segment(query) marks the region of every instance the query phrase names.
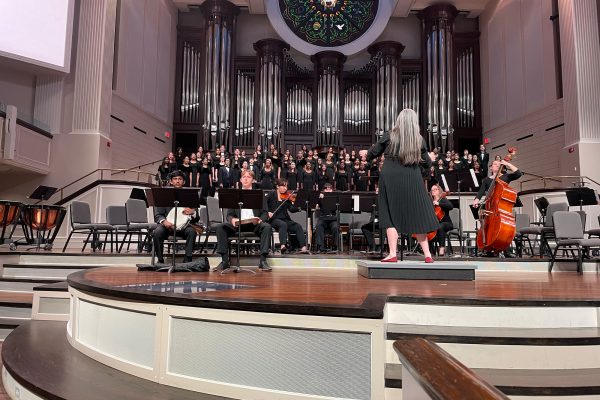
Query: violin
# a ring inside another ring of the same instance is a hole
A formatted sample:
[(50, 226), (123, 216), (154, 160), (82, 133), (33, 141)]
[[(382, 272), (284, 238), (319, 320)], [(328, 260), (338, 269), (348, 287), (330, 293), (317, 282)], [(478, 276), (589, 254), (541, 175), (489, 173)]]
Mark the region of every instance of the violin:
[(288, 201), (293, 204), (295, 202), (297, 195), (297, 191), (294, 190), (294, 191), (289, 190), (284, 193), (278, 193), (281, 201)]
[[(444, 218), (445, 214), (444, 210), (439, 205), (434, 205), (434, 210), (435, 214), (438, 219), (438, 221), (440, 221)], [(437, 229), (436, 231), (432, 231), (427, 233), (427, 240), (429, 241), (433, 240), (436, 237), (437, 233)], [(442, 192), (438, 201), (445, 197), (446, 197), (447, 193), (446, 192)], [(416, 239), (416, 233), (411, 236)], [(434, 200), (432, 196), (432, 201)]]

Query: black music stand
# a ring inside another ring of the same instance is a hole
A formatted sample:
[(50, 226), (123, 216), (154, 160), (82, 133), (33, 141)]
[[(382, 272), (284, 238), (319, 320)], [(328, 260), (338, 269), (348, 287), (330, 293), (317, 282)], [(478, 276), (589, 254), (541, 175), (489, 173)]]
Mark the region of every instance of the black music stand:
[(372, 214), (373, 222), (373, 228), (374, 232), (376, 224), (379, 228), (380, 240), (381, 258), (383, 258), (383, 231), (380, 226), (376, 217), (378, 214), (378, 199), (377, 195), (371, 194), (361, 195), (359, 198), (359, 212), (367, 212)]
[[(44, 201), (49, 199), (57, 190), (57, 188), (48, 186), (40, 185), (28, 196), (29, 199), (40, 200), (41, 204), (41, 215), (46, 217), (44, 222), (43, 220), (42, 226), (47, 226), (47, 220), (49, 216), (49, 213), (44, 213)], [(43, 238), (40, 234), (41, 230), (37, 230), (36, 249), (39, 252)], [(52, 249), (46, 245), (43, 247), (47, 250)]]
[(549, 202), (545, 197), (541, 197), (534, 200), (534, 203), (538, 209), (542, 218), (542, 224), (544, 224), (548, 206), (549, 206)]
[[(477, 241), (477, 236), (478, 230), (481, 229), (480, 216), (479, 211), (480, 213), (480, 207), (482, 206), (476, 207), (472, 206), (474, 205), (469, 205), (469, 207), (476, 222), (476, 228), (477, 228), (477, 224), (479, 221), (480, 225), (479, 228), (480, 229), (476, 229), (477, 231), (475, 237), (475, 241)], [(477, 243), (474, 244), (475, 252), (474, 256), (477, 257), (478, 255), (478, 250)]]
[[(186, 188), (160, 187), (146, 190), (146, 196), (148, 200), (148, 205), (156, 207), (175, 207), (175, 215), (173, 223), (174, 227), (173, 233), (172, 248), (173, 253), (171, 266), (168, 269), (168, 273), (173, 273), (176, 269), (175, 260), (176, 256), (177, 232), (177, 208), (182, 207), (196, 209), (200, 206), (200, 200), (198, 194), (197, 189), (193, 188)], [(152, 265), (154, 265), (154, 259), (155, 251), (154, 249), (152, 259)], [(161, 271), (164, 269), (160, 269), (157, 271)]]
[(579, 206), (581, 212), (583, 206), (596, 205), (598, 204), (598, 199), (595, 190), (585, 187), (578, 187), (571, 189), (567, 189), (566, 194), (569, 206)]
[[(239, 218), (241, 221), (242, 209), (264, 209), (264, 196), (262, 190), (248, 189), (219, 189), (219, 208), (235, 209), (237, 208), (239, 212)], [(238, 224), (237, 231), (238, 231), (237, 250), (237, 264), (235, 268), (228, 268), (227, 270), (221, 271), (221, 274), (227, 273), (232, 271), (236, 273), (244, 271), (255, 274), (255, 271), (240, 267), (240, 256), (241, 234), (241, 224)]]
[[(349, 213), (353, 212), (353, 202), (352, 195), (348, 193), (325, 192), (322, 200), (321, 198), (321, 205), (324, 211), (335, 212), (338, 225), (341, 229), (340, 222), (340, 213), (342, 212)], [(338, 254), (340, 251), (342, 238), (340, 233), (339, 238), (340, 243), (336, 244)]]
[(143, 200), (145, 203), (147, 208), (149, 207), (148, 200), (147, 195), (146, 197), (145, 189), (137, 188), (133, 188), (131, 191), (129, 198), (132, 199)]
[(299, 189), (297, 194), (295, 203), (298, 207), (306, 212), (306, 242), (309, 246), (313, 246), (312, 245), (309, 240), (309, 219), (312, 212), (316, 207), (317, 203), (318, 204), (320, 192), (315, 190), (305, 189)]

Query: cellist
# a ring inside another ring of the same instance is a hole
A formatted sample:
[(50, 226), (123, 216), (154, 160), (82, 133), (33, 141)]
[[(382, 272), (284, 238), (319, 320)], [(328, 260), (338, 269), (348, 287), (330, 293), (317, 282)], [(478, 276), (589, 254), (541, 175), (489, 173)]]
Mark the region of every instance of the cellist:
[[(447, 232), (453, 229), (453, 224), (449, 214), (449, 211), (453, 209), (451, 201), (446, 198), (444, 193), (439, 185), (435, 184), (431, 187), (430, 192), (435, 210), (438, 217), (440, 225), (437, 231), (435, 238), (438, 243), (438, 256), (445, 256), (445, 249)], [(437, 210), (439, 206), (441, 210)], [(443, 214), (441, 218), (439, 216)]]
[(494, 178), (500, 169), (501, 166), (505, 166), (510, 172), (506, 174), (499, 175), (498, 179), (499, 179), (507, 183), (509, 183), (520, 178), (523, 174), (517, 167), (508, 161), (504, 160), (494, 160), (490, 167), (490, 173), (487, 177), (483, 179), (482, 183), (473, 203), (473, 207), (478, 208), (481, 199), (488, 191), (494, 180)]

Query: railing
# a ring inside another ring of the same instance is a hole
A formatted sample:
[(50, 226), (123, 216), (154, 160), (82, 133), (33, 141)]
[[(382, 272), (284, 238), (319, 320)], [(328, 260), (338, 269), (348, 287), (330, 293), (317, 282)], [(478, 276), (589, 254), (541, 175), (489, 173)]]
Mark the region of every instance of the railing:
[[(124, 173), (133, 171), (137, 169), (138, 170), (144, 167), (160, 163), (165, 159), (161, 157), (161, 159), (147, 163), (138, 165), (124, 170), (116, 170), (110, 175), (116, 175), (121, 173), (125, 174)], [(138, 171), (140, 172), (144, 172), (149, 173), (146, 171)]]
[(412, 398), (438, 400), (462, 400), (466, 399), (489, 400), (508, 400), (508, 397), (432, 342), (422, 338), (399, 340), (395, 341), (393, 345), (402, 363), (402, 398)]
[(530, 175), (536, 177), (533, 179), (524, 180), (519, 182), (520, 186), (520, 191), (523, 191), (523, 186), (530, 183), (535, 182), (541, 182), (544, 189), (549, 188), (548, 185), (550, 183), (555, 183), (566, 184), (569, 186), (579, 187), (583, 187), (588, 184), (592, 183), (600, 187), (600, 183), (586, 176), (551, 176), (545, 177), (533, 174), (528, 173), (525, 175)]
[[(60, 196), (60, 202), (64, 199), (65, 190), (74, 186), (89, 177), (99, 173), (99, 177), (94, 180), (104, 180), (105, 173), (111, 172), (110, 176), (112, 176), (121, 173), (127, 173), (132, 171), (128, 169), (119, 169), (101, 168), (93, 171), (58, 189), (54, 195), (49, 198), (51, 198), (57, 194), (61, 195)], [(144, 175), (147, 179), (144, 183), (152, 183), (155, 179), (156, 174), (141, 171), (137, 171), (137, 182), (144, 182), (139, 178)]]

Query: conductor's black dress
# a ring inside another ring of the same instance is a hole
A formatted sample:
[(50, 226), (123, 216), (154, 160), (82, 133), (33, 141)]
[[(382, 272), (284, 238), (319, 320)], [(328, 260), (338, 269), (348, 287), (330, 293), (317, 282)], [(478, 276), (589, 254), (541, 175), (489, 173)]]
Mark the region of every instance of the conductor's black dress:
[(393, 156), (389, 152), (388, 148), (389, 140), (389, 135), (383, 135), (381, 139), (371, 147), (366, 158), (370, 161), (385, 152), (385, 159), (383, 167), (380, 173), (379, 183), (379, 210), (380, 226), (384, 229), (395, 227), (399, 233), (410, 234), (416, 233), (420, 234), (438, 230), (439, 224), (433, 206), (431, 197), (426, 190), (421, 171), (421, 166), (427, 168), (432, 165), (424, 143), (421, 149), (421, 164), (403, 165)]

